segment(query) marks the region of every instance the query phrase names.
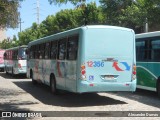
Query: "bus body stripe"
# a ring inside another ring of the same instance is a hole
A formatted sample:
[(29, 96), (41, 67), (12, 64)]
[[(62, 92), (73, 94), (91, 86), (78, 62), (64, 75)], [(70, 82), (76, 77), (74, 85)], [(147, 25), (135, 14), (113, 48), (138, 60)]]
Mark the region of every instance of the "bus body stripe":
[(151, 71), (146, 68), (142, 66), (137, 66), (137, 68), (140, 67), (138, 68), (143, 68), (144, 69), (148, 72), (156, 79), (158, 79), (157, 76), (154, 75)]
[(145, 90), (156, 91), (156, 88), (149, 87), (145, 86), (137, 85), (137, 88), (144, 89)]

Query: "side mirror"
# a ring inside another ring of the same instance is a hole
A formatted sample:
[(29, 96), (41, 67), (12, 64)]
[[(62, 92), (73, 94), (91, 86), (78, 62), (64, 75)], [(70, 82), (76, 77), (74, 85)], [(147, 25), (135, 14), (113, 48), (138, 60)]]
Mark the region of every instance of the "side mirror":
[(6, 58), (7, 54), (5, 52), (4, 54), (4, 58)]

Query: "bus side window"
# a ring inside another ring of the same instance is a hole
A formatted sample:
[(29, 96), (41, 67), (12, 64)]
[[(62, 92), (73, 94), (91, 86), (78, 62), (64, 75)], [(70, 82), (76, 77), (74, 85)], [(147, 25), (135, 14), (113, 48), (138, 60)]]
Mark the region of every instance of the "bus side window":
[(151, 57), (152, 61), (154, 61), (159, 62), (160, 60), (160, 40), (155, 40), (151, 42), (152, 46)]
[(33, 59), (35, 59), (35, 55), (36, 51), (35, 53), (36, 47), (34, 44), (33, 48), (32, 52), (33, 50)]
[(18, 58), (18, 50), (15, 50), (15, 60), (19, 59)]
[(44, 43), (39, 45), (40, 49), (38, 51), (39, 56), (38, 57), (39, 59), (43, 59), (44, 57), (45, 48), (45, 44)]
[(45, 59), (48, 59), (49, 58), (50, 48), (50, 43), (49, 42), (45, 44)]
[(72, 36), (71, 38), (70, 36), (67, 44), (67, 59), (70, 60), (76, 60), (77, 58), (78, 44), (78, 36)]
[(56, 42), (51, 42), (51, 44), (50, 57), (52, 59), (56, 59), (57, 53), (57, 42), (55, 41)]
[(8, 50), (6, 53), (6, 60), (8, 60)]
[(13, 59), (16, 60), (17, 60), (17, 50), (14, 50), (13, 53)]
[(66, 53), (66, 43), (67, 39), (63, 39), (59, 41), (58, 44), (58, 59), (63, 60), (65, 59)]
[(12, 59), (15, 60), (15, 51), (13, 49), (12, 54)]
[(36, 45), (35, 48), (35, 59), (38, 59), (39, 57), (39, 45)]
[(32, 45), (29, 49), (28, 47), (28, 55), (29, 59), (33, 59), (33, 54), (32, 47), (33, 47)]
[(33, 59), (33, 46), (29, 47), (31, 48), (28, 48), (29, 55), (29, 59)]
[(140, 42), (136, 42), (136, 50), (137, 52), (136, 57), (138, 61), (142, 61), (146, 59), (146, 54), (147, 56), (146, 52), (145, 41), (138, 41)]

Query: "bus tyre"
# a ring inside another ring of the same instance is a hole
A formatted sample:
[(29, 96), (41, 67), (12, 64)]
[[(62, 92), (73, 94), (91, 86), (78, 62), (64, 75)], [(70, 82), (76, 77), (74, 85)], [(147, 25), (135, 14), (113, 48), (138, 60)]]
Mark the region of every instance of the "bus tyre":
[(12, 67), (12, 76), (14, 76), (14, 71)]
[(53, 94), (57, 94), (56, 83), (54, 75), (51, 75), (50, 80), (50, 87), (51, 91)]
[(157, 92), (159, 99), (160, 97), (160, 78), (157, 82)]
[(38, 81), (34, 80), (32, 70), (30, 73), (30, 77), (32, 80), (32, 84), (36, 85), (38, 83), (36, 82)]
[(8, 73), (7, 68), (5, 68), (5, 71), (7, 75)]

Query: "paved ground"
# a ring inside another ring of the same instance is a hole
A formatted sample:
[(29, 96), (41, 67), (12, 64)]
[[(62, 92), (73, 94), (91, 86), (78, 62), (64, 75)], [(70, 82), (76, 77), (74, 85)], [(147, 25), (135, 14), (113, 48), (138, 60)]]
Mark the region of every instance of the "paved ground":
[[(57, 96), (51, 94), (49, 87), (41, 84), (36, 85), (32, 85), (31, 80), (32, 79), (28, 79), (23, 76), (18, 76), (14, 77), (7, 75), (4, 73), (0, 73), (0, 110), (3, 111), (98, 111), (96, 112), (85, 112), (86, 116), (90, 116), (94, 115), (95, 116), (91, 118), (89, 117), (74, 117), (70, 118), (68, 117), (63, 119), (98, 119), (105, 119), (107, 118), (102, 116), (117, 114), (121, 114), (123, 112), (117, 113), (119, 112), (113, 112), (110, 114), (106, 113), (106, 111), (156, 111), (160, 111), (160, 100), (157, 96), (155, 92), (146, 91), (138, 89), (135, 93), (127, 92), (119, 92), (101, 93), (95, 94), (97, 93), (79, 94), (70, 93), (66, 92), (60, 93), (60, 95), (55, 95)], [(80, 113), (73, 112), (61, 113), (46, 112), (44, 116), (49, 116), (52, 114), (57, 114), (55, 115), (63, 114), (60, 116), (63, 116), (67, 114), (71, 114), (69, 116), (73, 114), (78, 115), (82, 114), (82, 112)], [(109, 119), (116, 119), (121, 120), (122, 118), (123, 117), (109, 117)], [(126, 117), (122, 119), (134, 119), (140, 120), (136, 117)], [(54, 119), (50, 117), (43, 117), (45, 118), (40, 118), (43, 119)], [(147, 117), (147, 119), (153, 119), (152, 117)], [(62, 119), (62, 117), (57, 117), (59, 118), (54, 118), (57, 119)], [(141, 119), (146, 119), (145, 117), (141, 117)], [(100, 114), (99, 111), (104, 111)], [(158, 119), (159, 118), (154, 117), (154, 119)], [(38, 118), (32, 118), (35, 119), (40, 119)], [(126, 114), (125, 112), (123, 113)]]

